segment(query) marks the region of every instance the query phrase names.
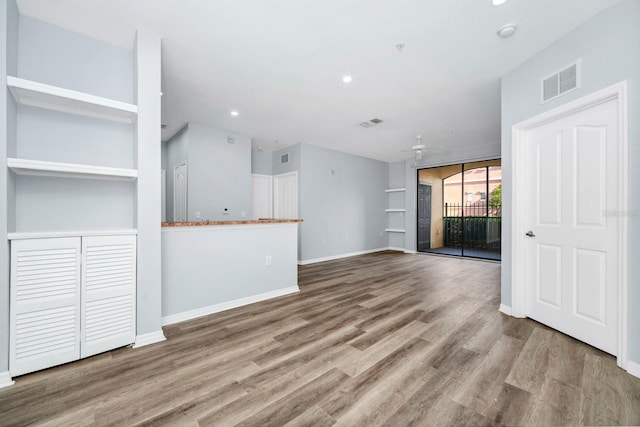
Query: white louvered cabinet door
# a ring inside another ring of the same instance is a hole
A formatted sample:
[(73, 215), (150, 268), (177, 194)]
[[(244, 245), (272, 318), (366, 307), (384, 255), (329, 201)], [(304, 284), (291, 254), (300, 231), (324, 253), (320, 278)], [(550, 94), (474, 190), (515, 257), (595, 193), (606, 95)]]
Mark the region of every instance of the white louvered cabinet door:
[(80, 237), (24, 240), (11, 241), (10, 342), (10, 371), (12, 376), (16, 376), (79, 359), (80, 355), (80, 275), (81, 241)]
[(136, 255), (136, 236), (125, 235), (123, 236), (106, 236), (84, 237), (82, 241), (82, 305), (81, 358), (86, 357), (133, 343), (135, 338)]

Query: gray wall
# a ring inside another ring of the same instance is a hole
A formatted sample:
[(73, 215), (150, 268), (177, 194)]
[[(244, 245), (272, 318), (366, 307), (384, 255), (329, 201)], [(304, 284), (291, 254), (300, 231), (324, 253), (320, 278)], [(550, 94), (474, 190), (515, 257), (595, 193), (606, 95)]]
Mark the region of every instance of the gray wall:
[[(15, 155), (15, 120), (16, 106), (6, 87), (0, 93), (0, 164), (4, 166), (0, 170), (0, 374), (7, 372), (9, 367), (9, 302), (10, 298), (9, 275), (9, 244), (7, 238), (8, 231), (15, 228), (15, 211), (13, 211), (15, 191), (13, 177), (5, 166), (7, 155), (11, 156)], [(7, 75), (15, 75), (17, 71), (18, 11), (15, 0), (0, 0), (0, 81), (5, 82)]]
[[(629, 179), (630, 186), (629, 210), (633, 215), (629, 216), (629, 332), (629, 354), (631, 361), (640, 362), (640, 336), (635, 325), (640, 325), (640, 264), (634, 261), (640, 258), (640, 219), (637, 214), (640, 210), (640, 192), (636, 191), (634, 185), (640, 181), (640, 112), (640, 4), (637, 0), (624, 0), (599, 14), (529, 60), (504, 77), (502, 83), (502, 114), (503, 202), (504, 212), (511, 212), (512, 170), (511, 130), (513, 125), (521, 121), (618, 82), (628, 79), (629, 87)], [(582, 57), (582, 88), (545, 104), (540, 104), (540, 79)], [(503, 219), (502, 286), (502, 303), (511, 307), (511, 218), (506, 214)]]
[[(209, 220), (234, 220), (251, 217), (251, 142), (249, 137), (209, 128), (190, 123), (188, 127), (188, 217), (189, 221), (196, 221), (195, 211), (200, 210), (202, 219)], [(228, 137), (235, 139), (233, 145), (227, 142)], [(229, 214), (222, 214), (223, 208), (229, 208)]]
[(251, 152), (251, 174), (273, 175), (273, 165), (272, 163), (273, 159), (272, 152), (267, 151), (263, 151), (252, 149)]
[[(297, 229), (297, 224), (261, 224), (263, 225), (176, 227), (165, 227), (162, 232), (162, 274), (163, 278), (162, 301), (162, 316), (166, 317), (210, 306), (289, 288), (297, 289), (297, 255), (295, 250)], [(272, 256), (272, 266), (265, 265), (265, 256)]]
[(386, 189), (388, 177), (388, 163), (331, 150), (308, 144), (301, 144), (300, 149), (299, 189), (300, 199), (300, 216), (305, 220), (301, 225), (301, 261), (388, 247), (388, 242), (385, 230)]
[(132, 50), (108, 44), (27, 16), (20, 16), (19, 33), (19, 54), (18, 73), (20, 77), (56, 86), (88, 93), (130, 103), (134, 100), (133, 59)]
[[(294, 171), (300, 171), (301, 159), (301, 144), (299, 143), (276, 151), (272, 152), (272, 169), (273, 175), (277, 175)], [(281, 158), (284, 153), (289, 153), (288, 159), (288, 163), (281, 163)]]

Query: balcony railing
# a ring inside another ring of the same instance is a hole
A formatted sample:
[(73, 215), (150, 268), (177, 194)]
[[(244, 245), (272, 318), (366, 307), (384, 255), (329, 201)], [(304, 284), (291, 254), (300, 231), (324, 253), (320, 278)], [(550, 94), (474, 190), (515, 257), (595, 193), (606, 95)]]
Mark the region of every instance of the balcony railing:
[(467, 249), (500, 250), (501, 238), (501, 211), (500, 207), (487, 207), (485, 203), (465, 205), (445, 204), (443, 223), (444, 246), (451, 248), (459, 248), (463, 247)]

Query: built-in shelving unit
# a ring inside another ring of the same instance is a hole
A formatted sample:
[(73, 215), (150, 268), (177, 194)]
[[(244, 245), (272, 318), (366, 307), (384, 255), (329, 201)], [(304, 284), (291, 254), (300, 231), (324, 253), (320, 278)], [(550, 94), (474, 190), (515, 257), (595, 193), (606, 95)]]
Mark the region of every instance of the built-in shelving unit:
[[(400, 204), (398, 198), (402, 195), (396, 195), (392, 193), (398, 193), (405, 192), (407, 188), (389, 188), (384, 191), (390, 195), (388, 201), (390, 206), (384, 211), (387, 213), (395, 213), (404, 214), (407, 209), (399, 207), (392, 207), (397, 206)], [(385, 229), (386, 232), (393, 233), (403, 233), (406, 231), (403, 229), (393, 227), (398, 225), (397, 218), (393, 220), (389, 216), (388, 224), (389, 228)], [(401, 204), (404, 205), (404, 202)], [(404, 218), (404, 215), (401, 216)]]
[(79, 164), (63, 163), (44, 161), (11, 158), (7, 158), (7, 166), (18, 175), (28, 175), (54, 177), (72, 178), (95, 179), (135, 180), (138, 174), (136, 170)]
[(16, 102), (20, 104), (34, 106), (69, 113), (110, 120), (118, 122), (131, 123), (135, 122), (137, 115), (137, 106), (123, 102), (62, 88), (15, 77), (7, 76), (7, 84)]

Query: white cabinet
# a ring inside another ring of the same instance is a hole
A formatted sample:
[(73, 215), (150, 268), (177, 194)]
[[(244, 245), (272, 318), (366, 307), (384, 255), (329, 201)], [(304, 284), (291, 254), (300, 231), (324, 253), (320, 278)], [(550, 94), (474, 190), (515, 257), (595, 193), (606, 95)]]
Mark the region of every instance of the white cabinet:
[(135, 342), (135, 334), (136, 235), (116, 235), (12, 240), (11, 245), (10, 366), (11, 375), (16, 376), (86, 357)]

